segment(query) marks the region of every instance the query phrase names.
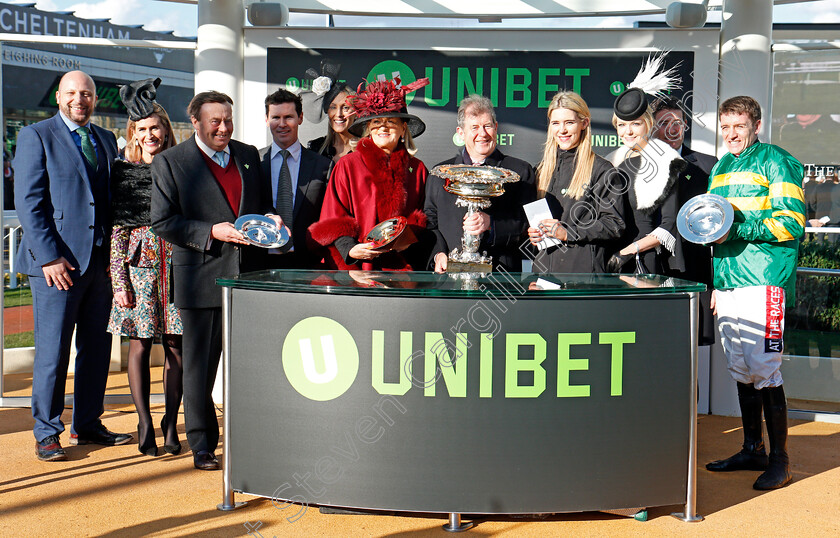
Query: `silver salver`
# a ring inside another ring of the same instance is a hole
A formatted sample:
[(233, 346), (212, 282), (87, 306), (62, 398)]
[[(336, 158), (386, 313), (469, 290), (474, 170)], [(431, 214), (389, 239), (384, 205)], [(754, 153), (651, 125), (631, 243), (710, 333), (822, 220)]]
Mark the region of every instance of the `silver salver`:
[(252, 245), (264, 248), (279, 248), (286, 244), (289, 240), (289, 236), (286, 227), (279, 228), (272, 219), (258, 214), (248, 214), (240, 217), (235, 221), (234, 225), (237, 230), (242, 233), (246, 241)]
[[(519, 175), (511, 170), (499, 167), (458, 164), (437, 165), (430, 173), (444, 179), (444, 189), (457, 196), (456, 206), (467, 208), (467, 217), (491, 206), (491, 199), (504, 194), (505, 184), (521, 180)], [(485, 253), (479, 253), (480, 236), (470, 234), (465, 231), (462, 236), (462, 249), (455, 248), (448, 256), (447, 272), (492, 272), (492, 258)]]
[(378, 223), (366, 236), (366, 241), (371, 242), (371, 249), (402, 251), (418, 241), (411, 229), (406, 218), (402, 216), (397, 216)]
[(721, 196), (713, 194), (703, 194), (694, 197), (687, 201), (678, 212), (677, 219), (677, 227), (681, 236), (690, 242), (698, 244), (706, 244), (713, 243), (726, 235), (731, 227), (734, 220), (734, 211), (731, 203)]

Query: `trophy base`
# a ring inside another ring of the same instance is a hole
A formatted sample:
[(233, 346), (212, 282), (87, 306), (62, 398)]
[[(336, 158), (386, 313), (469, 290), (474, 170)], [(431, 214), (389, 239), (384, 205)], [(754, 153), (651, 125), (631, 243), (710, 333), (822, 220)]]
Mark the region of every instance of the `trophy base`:
[(446, 273), (492, 273), (492, 263), (470, 262), (466, 262), (449, 259), (447, 263)]

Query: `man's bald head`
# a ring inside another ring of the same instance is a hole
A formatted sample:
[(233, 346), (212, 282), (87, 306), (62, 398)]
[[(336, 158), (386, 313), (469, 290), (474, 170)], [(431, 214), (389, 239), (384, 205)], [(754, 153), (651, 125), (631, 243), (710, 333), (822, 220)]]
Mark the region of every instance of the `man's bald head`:
[(59, 109), (67, 118), (78, 125), (84, 125), (89, 122), (96, 103), (96, 88), (93, 79), (87, 74), (81, 71), (72, 71), (67, 73), (61, 78), (56, 96)]

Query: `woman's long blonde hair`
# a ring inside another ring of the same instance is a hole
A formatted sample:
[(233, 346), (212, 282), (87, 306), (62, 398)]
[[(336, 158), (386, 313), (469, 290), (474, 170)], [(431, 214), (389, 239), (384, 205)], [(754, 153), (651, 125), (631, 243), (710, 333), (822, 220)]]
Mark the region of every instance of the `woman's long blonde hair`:
[[(125, 159), (130, 162), (141, 162), (143, 151), (136, 137), (136, 121), (129, 119), (127, 122), (127, 143), (125, 149)], [(171, 123), (169, 116), (163, 107), (157, 103), (153, 103), (153, 112), (147, 117), (156, 116), (161, 120), (165, 136), (162, 146), (164, 150), (176, 145), (175, 135)]]
[[(547, 115), (550, 121), (551, 115), (554, 111), (561, 108), (573, 111), (579, 120), (589, 120), (586, 128), (581, 131), (580, 139), (574, 161), (575, 165), (572, 180), (566, 194), (574, 199), (580, 199), (590, 179), (595, 158), (591, 145), (591, 114), (588, 106), (580, 95), (571, 91), (561, 91), (553, 97), (548, 108)], [(538, 180), (537, 188), (539, 197), (543, 199), (550, 185), (551, 179), (556, 168), (558, 147), (549, 127), (542, 159), (537, 168)]]

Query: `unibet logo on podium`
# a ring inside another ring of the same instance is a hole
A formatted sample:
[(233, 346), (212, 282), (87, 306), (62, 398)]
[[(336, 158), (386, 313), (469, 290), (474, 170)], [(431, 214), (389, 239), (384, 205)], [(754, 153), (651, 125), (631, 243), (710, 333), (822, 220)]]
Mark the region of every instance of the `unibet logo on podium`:
[(287, 378), (295, 390), (307, 398), (317, 401), (327, 401), (338, 397), (348, 390), (355, 380), (359, 366), (359, 352), (352, 335), (339, 323), (328, 318), (316, 316), (307, 318), (294, 325), (287, 335), (282, 348), (282, 363)]

